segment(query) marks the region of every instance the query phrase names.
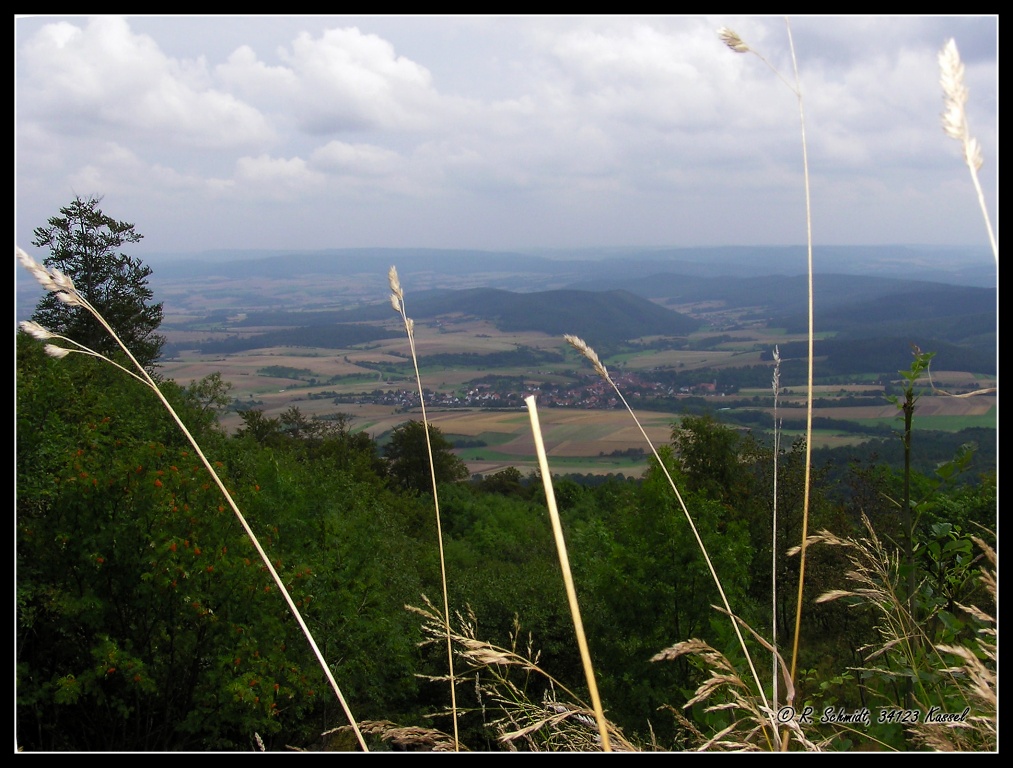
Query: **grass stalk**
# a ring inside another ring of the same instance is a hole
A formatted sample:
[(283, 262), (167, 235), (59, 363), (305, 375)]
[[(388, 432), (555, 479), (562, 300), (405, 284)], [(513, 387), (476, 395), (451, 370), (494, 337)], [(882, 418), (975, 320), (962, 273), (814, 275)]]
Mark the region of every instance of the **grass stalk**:
[(101, 314), (78, 292), (70, 278), (58, 270), (43, 266), (21, 249), (16, 247), (16, 257), (46, 290), (54, 292), (61, 301), (69, 306), (82, 308), (93, 316), (119, 346), (139, 373), (135, 374), (112, 360), (74, 341), (50, 332), (37, 323), (27, 322), (22, 324), (22, 329), (37, 339), (62, 339), (75, 345), (79, 349), (71, 350), (48, 343), (45, 350), (50, 356), (59, 359), (72, 352), (77, 352), (98, 358), (122, 370), (138, 379), (153, 391), (191, 445), (226, 500), (267, 569), (304, 634), (343, 710), (364, 753), (369, 751), (361, 733), (340, 689), (310, 630), (267, 554), (227, 488), (198, 443), (150, 375), (138, 361)]
[[(464, 614), (457, 611), (453, 639), (460, 664), (465, 665), (459, 677), (474, 677), (476, 694), (483, 722), (497, 733), (496, 740), (510, 751), (518, 751), (518, 743), (526, 746), (529, 751), (598, 751), (603, 743), (593, 707), (539, 665), (540, 653), (535, 650), (531, 634), (522, 644), (520, 620), (515, 614), (509, 647), (496, 645), (479, 637), (478, 620), (469, 606)], [(405, 606), (407, 610), (422, 617), (421, 631), (427, 638), (420, 646), (443, 641), (446, 621), (439, 610), (423, 595), (425, 607)], [(639, 752), (615, 724), (606, 722), (612, 752)], [(532, 699), (527, 692), (533, 688), (540, 689), (540, 699)], [(432, 681), (443, 681), (445, 677), (426, 676)], [(533, 685), (536, 679), (543, 685)]]
[(579, 649), (600, 736), (603, 751), (611, 752), (607, 723), (604, 717), (579, 608), (557, 506), (539, 421), (535, 396), (527, 396), (525, 402), (529, 413), (535, 446), (546, 495), (547, 504), (569, 604), (577, 638)]
[(978, 175), (983, 159), (979, 142), (971, 136), (966, 115), (966, 104), (969, 94), (964, 82), (964, 70), (955, 41), (950, 38), (938, 55), (941, 75), (940, 80), (944, 94), (945, 110), (942, 117), (943, 128), (946, 134), (961, 143), (963, 158), (969, 170), (983, 216), (992, 251), (998, 266), (998, 247)]
[[(814, 331), (814, 301), (812, 221), (810, 184), (805, 123), (804, 104), (796, 55), (789, 21), (786, 17), (786, 27), (794, 74), (794, 83), (790, 82), (760, 54), (745, 44), (737, 34), (725, 27), (718, 31), (719, 37), (735, 53), (753, 53), (762, 61), (786, 84), (797, 98), (801, 130), (806, 216), (808, 289), (808, 354), (806, 412), (806, 440), (801, 543), (799, 566), (799, 575), (791, 666), (791, 678), (793, 682), (796, 676), (806, 567), (806, 549), (810, 504), (813, 405)], [(782, 744), (782, 749), (787, 749), (789, 740), (787, 729)]]
[[(814, 304), (812, 222), (809, 172), (803, 101), (795, 51), (789, 21), (785, 19), (796, 84), (795, 93), (798, 101), (803, 157), (804, 180), (806, 207), (808, 292), (807, 385), (806, 405), (807, 409), (802, 529), (801, 533), (802, 549), (800, 554), (799, 577), (791, 667), (791, 679), (795, 680), (799, 646), (806, 560), (805, 544), (807, 540), (810, 505), (811, 479), (814, 363)], [(782, 744), (786, 749), (788, 741), (787, 737)]]
[(771, 582), (772, 586), (771, 599), (771, 643), (773, 648), (772, 697), (772, 708), (776, 711), (778, 707), (778, 665), (777, 642), (777, 533), (778, 511), (778, 464), (780, 448), (781, 430), (778, 418), (778, 405), (780, 385), (780, 359), (779, 348), (776, 344), (773, 356), (775, 365), (772, 380), (773, 396), (773, 426), (774, 430), (773, 451), (773, 483), (772, 526), (771, 559), (772, 567)]
[[(739, 627), (707, 550), (677, 486), (655, 447), (635, 413), (595, 352), (584, 340), (572, 335), (565, 335), (566, 341), (591, 362), (598, 375), (611, 386), (633, 419), (638, 429), (650, 448), (661, 470), (668, 481), (689, 525), (716, 586), (726, 613), (730, 616), (733, 629), (737, 637), (753, 677), (759, 695), (766, 710), (770, 711), (763, 687)], [(773, 731), (777, 733), (776, 723)]]
[(418, 390), (430, 469), (435, 512), (444, 609), (447, 652), (448, 661), (455, 751), (459, 750), (459, 737), (452, 641), (449, 619), (450, 613), (442, 529), (436, 473), (424, 400), (424, 396), (415, 345), (413, 320), (407, 316), (404, 301), (404, 295), (395, 266), (391, 266), (388, 275), (391, 292), (390, 299), (393, 308), (401, 317), (405, 328), (413, 363)]

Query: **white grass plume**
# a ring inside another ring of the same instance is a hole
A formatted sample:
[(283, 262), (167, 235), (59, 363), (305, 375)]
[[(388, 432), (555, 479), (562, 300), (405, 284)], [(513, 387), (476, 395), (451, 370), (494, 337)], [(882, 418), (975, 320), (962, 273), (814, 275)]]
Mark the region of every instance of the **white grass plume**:
[(944, 111), (942, 117), (942, 126), (947, 135), (961, 143), (964, 162), (968, 166), (985, 222), (990, 243), (996, 263), (998, 263), (998, 248), (978, 176), (978, 172), (984, 163), (979, 142), (971, 136), (966, 114), (966, 105), (969, 93), (964, 83), (964, 68), (955, 41), (951, 38), (944, 46), (938, 55), (940, 70), (940, 81), (944, 96)]
[(773, 650), (772, 703), (774, 709), (777, 710), (778, 694), (778, 680), (777, 671), (778, 665), (777, 640), (777, 543), (778, 503), (778, 462), (780, 449), (781, 427), (778, 417), (778, 406), (780, 386), (781, 359), (778, 346), (776, 344), (773, 355), (775, 365), (772, 378), (774, 435), (773, 448), (773, 493), (772, 516), (772, 564), (771, 629)]

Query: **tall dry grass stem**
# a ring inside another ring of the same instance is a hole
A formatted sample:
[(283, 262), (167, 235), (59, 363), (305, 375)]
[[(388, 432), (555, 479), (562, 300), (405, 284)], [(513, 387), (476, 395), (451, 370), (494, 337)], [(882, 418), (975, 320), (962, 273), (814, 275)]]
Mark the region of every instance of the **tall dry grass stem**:
[[(597, 374), (612, 387), (631, 416), (641, 434), (650, 448), (661, 470), (668, 481), (689, 525), (719, 593), (726, 612), (732, 619), (732, 626), (752, 674), (756, 688), (766, 710), (770, 710), (764, 690), (743, 637), (740, 631), (717, 573), (685, 502), (664, 462), (661, 458), (653, 442), (647, 434), (640, 421), (595, 351), (582, 339), (573, 335), (564, 335), (565, 340), (592, 364)], [(778, 727), (774, 724), (775, 734)]]
[[(718, 31), (719, 38), (735, 53), (753, 53), (771, 69), (789, 88), (797, 99), (800, 119), (805, 198), (808, 268), (808, 357), (806, 417), (806, 440), (803, 509), (799, 574), (791, 668), (791, 677), (795, 679), (798, 656), (806, 565), (805, 544), (808, 538), (811, 480), (812, 424), (813, 418), (814, 312), (812, 218), (804, 104), (796, 55), (789, 20), (785, 18), (786, 27), (794, 74), (794, 83), (789, 81), (761, 55), (742, 41), (737, 34), (724, 27)], [(782, 748), (787, 750), (788, 738), (782, 740)]]
[(954, 39), (950, 39), (939, 52), (940, 81), (944, 95), (945, 110), (942, 116), (942, 123), (944, 131), (947, 135), (961, 143), (963, 159), (969, 170), (983, 216), (992, 251), (998, 265), (998, 247), (978, 175), (983, 163), (983, 159), (979, 142), (971, 136), (966, 113), (966, 105), (969, 94), (964, 82), (964, 68)]
[(151, 377), (100, 313), (78, 292), (70, 278), (57, 269), (51, 269), (37, 262), (23, 250), (16, 246), (16, 258), (34, 276), (44, 289), (55, 293), (60, 301), (69, 306), (82, 308), (93, 316), (119, 346), (139, 373), (135, 374), (106, 357), (75, 342), (50, 332), (37, 323), (29, 322), (22, 324), (22, 328), (35, 338), (65, 340), (76, 346), (76, 351), (50, 344), (45, 347), (47, 354), (58, 359), (74, 351), (92, 356), (109, 363), (138, 379), (153, 391), (189, 442), (211, 476), (262, 560), (306, 638), (343, 710), (364, 753), (368, 750), (362, 735), (339, 687), (310, 630), (267, 554), (241, 511), (199, 444)]
[(773, 647), (772, 700), (772, 706), (775, 712), (778, 708), (778, 694), (777, 613), (777, 534), (778, 512), (778, 472), (781, 432), (781, 426), (778, 416), (778, 408), (780, 385), (780, 372), (781, 358), (779, 352), (779, 348), (776, 344), (773, 355), (775, 365), (772, 378), (773, 400), (773, 426), (774, 430), (773, 451), (773, 483), (771, 561), (772, 565), (771, 584), (771, 643)]
[(557, 506), (539, 421), (535, 396), (527, 396), (525, 401), (529, 414), (535, 447), (546, 496), (547, 504), (560, 563), (583, 666), (602, 743), (603, 751), (610, 752), (611, 748), (607, 724), (604, 717), (579, 608)]
[(406, 315), (404, 295), (395, 266), (391, 265), (388, 274), (389, 287), (391, 291), (390, 300), (393, 308), (401, 317), (405, 328), (413, 363), (420, 401), (423, 425), (429, 462), (436, 522), (444, 611), (449, 674), (455, 750), (459, 747), (458, 719), (451, 633), (449, 621), (449, 602), (442, 528), (435, 465), (425, 407), (423, 390), (416, 352), (413, 320)]

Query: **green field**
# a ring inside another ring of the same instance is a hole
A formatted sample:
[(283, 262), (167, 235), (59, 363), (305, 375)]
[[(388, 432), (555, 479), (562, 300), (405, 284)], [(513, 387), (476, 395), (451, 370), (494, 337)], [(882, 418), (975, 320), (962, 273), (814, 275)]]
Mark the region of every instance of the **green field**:
[[(997, 428), (997, 420), (994, 407), (989, 413), (982, 415), (920, 415), (915, 410), (914, 421), (916, 428), (949, 432), (956, 432), (970, 428)], [(893, 419), (854, 419), (856, 424), (873, 427), (884, 424), (889, 424), (899, 428), (903, 425), (900, 417)]]

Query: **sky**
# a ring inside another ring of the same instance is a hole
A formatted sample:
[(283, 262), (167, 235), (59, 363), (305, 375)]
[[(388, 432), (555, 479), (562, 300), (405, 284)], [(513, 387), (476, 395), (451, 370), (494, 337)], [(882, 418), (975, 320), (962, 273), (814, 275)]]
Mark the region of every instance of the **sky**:
[[(997, 16), (901, 16), (706, 16), (34, 16), (15, 18), (15, 243), (31, 251), (32, 232), (77, 196), (100, 196), (104, 213), (135, 225), (144, 238), (130, 253), (191, 254), (217, 249), (448, 248), (507, 250), (802, 244), (807, 240), (802, 133), (788, 28), (795, 43), (810, 174), (813, 240), (826, 245), (927, 244), (989, 247), (984, 220), (959, 144), (940, 128), (943, 103), (937, 54), (954, 37), (966, 68), (968, 122), (985, 155), (980, 177), (993, 226), (997, 220)], [(733, 28), (757, 55), (731, 52), (717, 37), (719, 27)]]

